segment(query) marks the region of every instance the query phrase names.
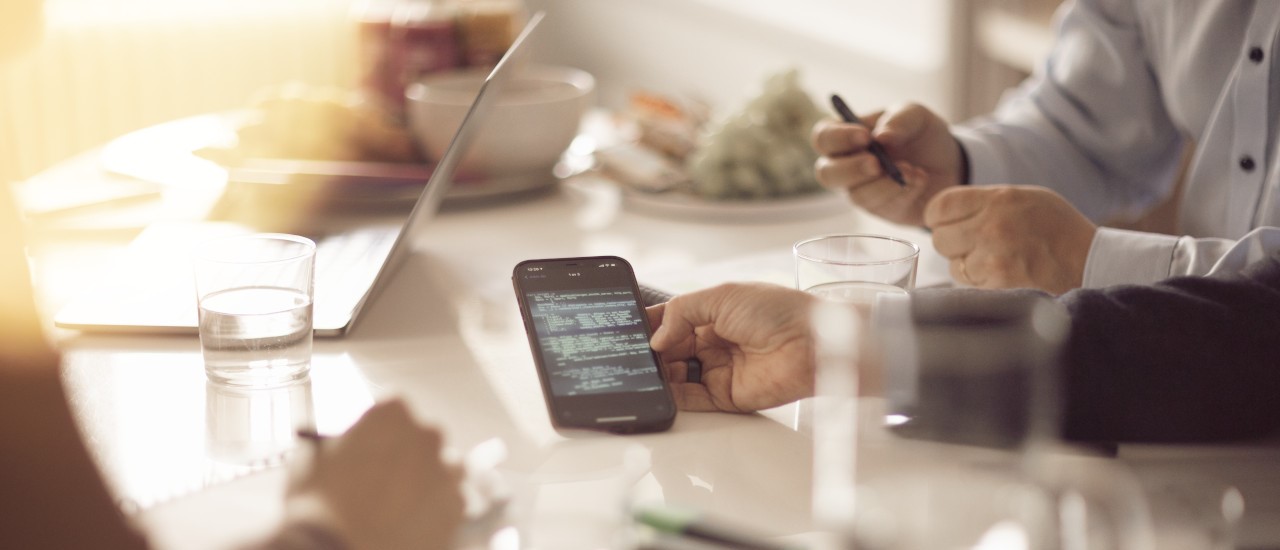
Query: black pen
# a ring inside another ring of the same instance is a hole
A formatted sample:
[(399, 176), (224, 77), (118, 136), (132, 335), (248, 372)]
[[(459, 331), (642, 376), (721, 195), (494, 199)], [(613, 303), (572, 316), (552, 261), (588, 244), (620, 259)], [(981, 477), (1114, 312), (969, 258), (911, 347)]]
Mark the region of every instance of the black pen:
[[(877, 159), (885, 173), (902, 187), (907, 186), (902, 174), (886, 153), (882, 145), (872, 139), (867, 148)], [(840, 97), (832, 93), (831, 101), (835, 109), (845, 122), (865, 125)]]
[(301, 428), (296, 430), (295, 434), (299, 440), (309, 442), (311, 454), (311, 462), (313, 466), (319, 464), (320, 450), (321, 445), (328, 437), (319, 433), (314, 427)]

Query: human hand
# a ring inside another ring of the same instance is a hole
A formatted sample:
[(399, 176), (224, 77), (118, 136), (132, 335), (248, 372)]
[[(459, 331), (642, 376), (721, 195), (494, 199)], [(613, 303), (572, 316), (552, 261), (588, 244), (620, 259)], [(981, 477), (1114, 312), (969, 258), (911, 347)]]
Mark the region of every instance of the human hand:
[(323, 440), (316, 450), (319, 454), (291, 483), (286, 504), (287, 514), (292, 520), (315, 521), (331, 528), (355, 550), (452, 548), (456, 531), (463, 518), (464, 503), (460, 488), (462, 474), (459, 467), (447, 464), (441, 459), (442, 438), (437, 430), (419, 425), (413, 420), (407, 407), (402, 401), (394, 400), (376, 405), (342, 436)]
[(1057, 295), (1082, 285), (1085, 264), (1097, 227), (1059, 195), (1047, 188), (1004, 185), (954, 188), (938, 194), (925, 210), (925, 222), (933, 231), (933, 244), (940, 254), (950, 259), (950, 274), (959, 282), (981, 288), (1038, 288)]
[[(923, 106), (910, 104), (886, 112), (870, 114), (862, 118), (867, 126), (826, 119), (816, 124), (811, 135), (813, 146), (820, 156), (815, 165), (816, 177), (825, 187), (845, 190), (852, 202), (872, 213), (892, 222), (910, 225), (924, 225), (923, 212), (930, 199), (943, 189), (960, 184), (965, 168), (960, 146), (950, 132), (948, 124), (939, 116)], [(866, 149), (873, 138), (880, 143), (904, 176), (907, 185), (903, 188), (886, 175), (875, 156)]]
[[(657, 327), (650, 343), (663, 359), (665, 373), (678, 406), (683, 410), (704, 411), (748, 412), (781, 405), (813, 394), (814, 384), (814, 352), (808, 316), (813, 297), (802, 292), (774, 285), (754, 284), (729, 284), (678, 296), (668, 302), (648, 309), (651, 326)], [(686, 382), (686, 360), (695, 357), (702, 362), (701, 383)]]

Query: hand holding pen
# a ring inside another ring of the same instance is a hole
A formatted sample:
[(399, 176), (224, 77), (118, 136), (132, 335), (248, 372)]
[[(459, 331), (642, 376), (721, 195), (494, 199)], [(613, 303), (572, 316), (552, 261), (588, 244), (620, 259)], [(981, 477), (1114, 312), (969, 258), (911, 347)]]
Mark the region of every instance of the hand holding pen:
[[(866, 149), (873, 154), (885, 173), (901, 187), (905, 187), (906, 183), (902, 174), (888, 155), (881, 144), (872, 138)], [(839, 95), (833, 94), (830, 98), (834, 108), (845, 122), (867, 126), (848, 106)]]
[(310, 430), (299, 430), (298, 438), (312, 442), (312, 460), (295, 463), (296, 470), (291, 478), (286, 505), (286, 516), (291, 522), (324, 527), (354, 548), (450, 548), (463, 519), (465, 503), (461, 487), (463, 467), (447, 462), (443, 455), (443, 437), (439, 429), (418, 424), (403, 401), (394, 399), (375, 405), (341, 436), (323, 437)]
[(851, 201), (873, 214), (895, 223), (922, 226), (924, 207), (933, 196), (945, 189), (960, 184), (965, 178), (964, 154), (948, 123), (935, 113), (919, 105), (911, 104), (859, 117), (839, 96), (832, 96), (832, 106), (840, 116), (838, 120), (825, 119), (817, 123), (812, 134), (812, 143), (819, 156), (815, 166), (817, 180), (825, 187), (846, 192)]

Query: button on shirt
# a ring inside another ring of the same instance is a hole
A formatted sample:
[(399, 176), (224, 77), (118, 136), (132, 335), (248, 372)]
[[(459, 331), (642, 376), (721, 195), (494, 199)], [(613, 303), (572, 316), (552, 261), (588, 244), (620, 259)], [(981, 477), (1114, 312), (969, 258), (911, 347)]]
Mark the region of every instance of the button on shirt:
[(969, 157), (971, 182), (1043, 185), (1063, 195), (1095, 223), (1135, 218), (1173, 191), (1184, 146), (1195, 145), (1182, 191), (1175, 236), (1101, 227), (1093, 242), (1085, 268), (1084, 287), (1129, 283), (1151, 283), (1171, 276), (1207, 274), (1222, 256), (1255, 228), (1280, 225), (1280, 165), (1276, 142), (1280, 96), (1280, 53), (1276, 46), (1280, 26), (1280, 2), (1236, 0), (1076, 0), (1059, 13), (1052, 53), (1032, 78), (1006, 96), (993, 114), (953, 129)]

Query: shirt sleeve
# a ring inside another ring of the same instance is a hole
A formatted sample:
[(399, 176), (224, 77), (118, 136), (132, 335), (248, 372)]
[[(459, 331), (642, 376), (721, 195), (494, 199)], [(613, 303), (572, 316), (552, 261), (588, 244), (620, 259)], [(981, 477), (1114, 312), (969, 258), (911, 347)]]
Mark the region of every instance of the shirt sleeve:
[(1280, 403), (1273, 398), (1280, 392), (1280, 338), (1275, 337), (1280, 323), (1280, 251), (1274, 251), (1266, 258), (1235, 272), (1225, 271), (1209, 277), (1176, 277), (1154, 285), (1136, 285), (1072, 291), (1061, 298), (1072, 316), (1072, 333), (1065, 351), (1063, 383), (1066, 402), (1064, 432), (1069, 439), (1098, 441), (1201, 442), (1254, 439), (1280, 435)]
[(1097, 288), (1129, 284), (1152, 284), (1171, 277), (1230, 274), (1238, 272), (1248, 265), (1263, 259), (1273, 251), (1280, 250), (1280, 228), (1266, 227), (1256, 229), (1239, 240), (1204, 238), (1181, 237), (1108, 228), (1099, 229), (1092, 244), (1085, 267), (1082, 288)]
[(1136, 217), (1172, 190), (1182, 139), (1166, 110), (1131, 0), (1081, 0), (1067, 5), (1057, 18), (1055, 43), (1048, 58), (1030, 79), (1004, 97), (992, 115), (971, 121), (952, 129), (969, 157), (972, 184), (1024, 184), (1045, 186), (1057, 191), (1094, 222)]

